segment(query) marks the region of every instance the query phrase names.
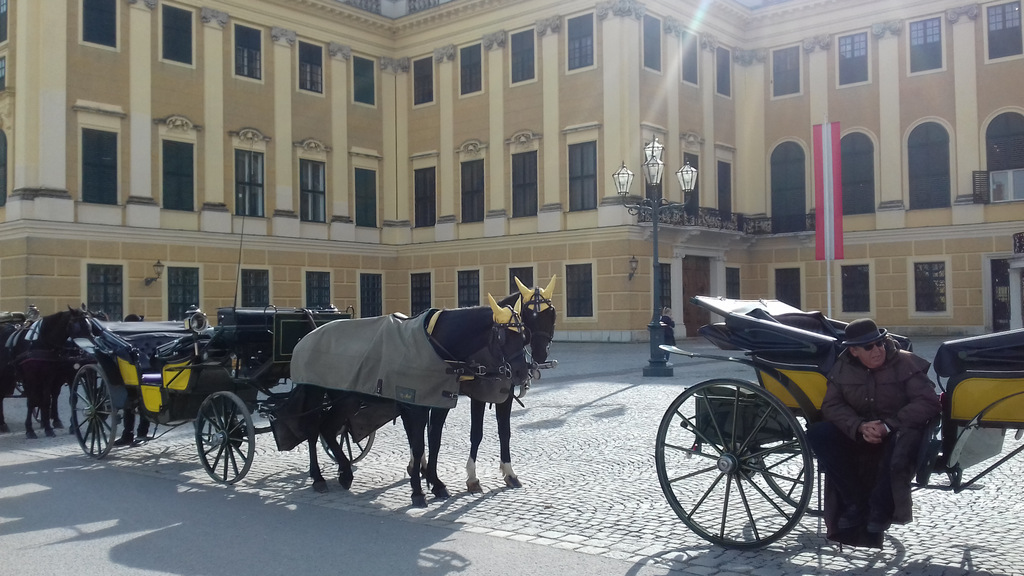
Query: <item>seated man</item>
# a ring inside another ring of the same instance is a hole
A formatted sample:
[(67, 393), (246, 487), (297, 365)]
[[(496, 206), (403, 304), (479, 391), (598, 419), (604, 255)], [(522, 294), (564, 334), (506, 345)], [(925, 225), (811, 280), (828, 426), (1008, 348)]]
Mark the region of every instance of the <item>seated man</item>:
[(846, 327), (843, 352), (829, 372), (827, 389), (821, 408), (822, 421), (809, 427), (807, 438), (826, 477), (825, 516), (829, 539), (856, 545), (880, 545), (882, 533), (893, 523), (908, 523), (912, 518), (910, 482), (916, 472), (917, 458), (929, 421), (940, 413), (940, 403), (933, 384), (927, 376), (929, 362), (898, 347), (884, 328), (879, 330), (872, 319), (857, 319)]

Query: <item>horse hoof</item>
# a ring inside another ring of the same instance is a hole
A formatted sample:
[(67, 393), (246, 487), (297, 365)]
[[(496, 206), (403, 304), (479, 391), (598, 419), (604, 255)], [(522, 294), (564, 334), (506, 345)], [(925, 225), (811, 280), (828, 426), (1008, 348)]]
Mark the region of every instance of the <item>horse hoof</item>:
[(53, 429), (45, 429), (45, 433), (44, 431), (46, 437), (55, 437), (56, 435)]
[(323, 494), (328, 492), (328, 487), (326, 481), (321, 479), (322, 480), (316, 480), (313, 484), (313, 488), (315, 492)]
[(442, 500), (446, 500), (450, 498), (450, 494), (446, 488), (446, 486), (442, 484), (439, 484), (433, 488), (432, 492), (436, 498)]
[(348, 490), (350, 489), (353, 482), (354, 476), (352, 472), (343, 473), (345, 472), (339, 474), (339, 483), (343, 489)]
[(1, 423), (0, 424), (0, 433), (9, 433), (10, 429), (8, 425)]
[(504, 479), (505, 483), (508, 488), (513, 488), (513, 489), (522, 487), (521, 483), (516, 476), (506, 476)]
[(467, 481), (467, 488), (468, 492), (473, 493), (483, 493), (482, 487), (480, 482), (477, 478), (476, 480), (471, 480)]
[(416, 508), (426, 508), (427, 506), (426, 500), (424, 495), (421, 494), (417, 495), (412, 495), (412, 506)]
[(38, 437), (34, 431), (32, 430), (27, 430), (25, 434), (26, 435), (26, 439), (37, 439)]
[(57, 429), (64, 428), (64, 425), (62, 421), (58, 418), (54, 419), (53, 418), (52, 424), (53, 428)]

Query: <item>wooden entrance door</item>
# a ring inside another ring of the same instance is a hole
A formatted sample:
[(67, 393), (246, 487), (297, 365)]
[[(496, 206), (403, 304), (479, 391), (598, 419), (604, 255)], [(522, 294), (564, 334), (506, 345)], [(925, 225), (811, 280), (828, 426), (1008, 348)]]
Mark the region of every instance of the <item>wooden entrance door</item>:
[(709, 257), (687, 256), (682, 260), (683, 292), (683, 323), (685, 327), (687, 337), (697, 337), (697, 330), (710, 322), (710, 312), (691, 303), (690, 297), (700, 295), (709, 295), (710, 287), (710, 261)]
[(1010, 329), (1010, 305), (1009, 262), (1004, 259), (991, 260), (991, 281), (992, 291), (991, 298), (993, 331), (998, 332)]

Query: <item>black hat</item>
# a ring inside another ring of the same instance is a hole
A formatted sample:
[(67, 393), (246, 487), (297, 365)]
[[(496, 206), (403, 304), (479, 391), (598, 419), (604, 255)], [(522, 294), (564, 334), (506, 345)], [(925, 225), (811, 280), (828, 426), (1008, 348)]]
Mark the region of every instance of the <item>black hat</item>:
[(887, 335), (887, 330), (878, 328), (874, 321), (869, 318), (863, 318), (852, 321), (848, 324), (845, 330), (845, 340), (841, 343), (845, 346), (862, 346), (879, 340)]

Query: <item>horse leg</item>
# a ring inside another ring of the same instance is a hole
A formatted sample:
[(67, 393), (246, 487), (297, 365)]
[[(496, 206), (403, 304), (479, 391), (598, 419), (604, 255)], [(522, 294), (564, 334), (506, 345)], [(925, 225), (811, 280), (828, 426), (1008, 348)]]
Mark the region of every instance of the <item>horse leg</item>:
[[(418, 462), (423, 459), (425, 448), (425, 429), (427, 425), (428, 408), (401, 404), (399, 410), (414, 462)], [(414, 466), (409, 469), (410, 473), (410, 483), (412, 491), (411, 499), (413, 507), (425, 508), (427, 504), (422, 489), (420, 467)]]
[(354, 413), (350, 402), (337, 402), (324, 411), (322, 420), (319, 430), (319, 434), (338, 464), (338, 482), (345, 491), (350, 489), (354, 479), (352, 463), (348, 458), (338, 441), (338, 434)]
[(318, 463), (317, 448), (316, 444), (317, 436), (315, 436), (307, 439), (310, 460), (309, 469), (309, 476), (313, 481), (313, 490), (319, 493), (324, 493), (328, 492), (327, 483), (322, 474)]
[(33, 417), (33, 411), (35, 410), (37, 402), (36, 397), (35, 399), (36, 394), (29, 394), (29, 390), (26, 390), (26, 396), (27, 410), (25, 422), (25, 435), (27, 439), (37, 439), (38, 437), (34, 430), (32, 423)]
[(51, 391), (50, 408), (50, 419), (53, 429), (62, 429), (64, 425), (59, 416), (59, 398), (63, 384), (62, 382), (56, 382), (53, 386)]
[(5, 422), (3, 408), (3, 402), (4, 398), (0, 390), (0, 433), (10, 433), (10, 428)]
[(478, 454), (478, 450), (483, 437), (483, 422), (486, 403), (480, 400), (471, 399), (471, 431), (470, 435), (471, 445), (470, 455), (466, 466), (467, 476), (467, 490), (471, 493), (482, 493), (482, 488), (479, 480), (476, 474), (476, 461)]
[(506, 401), (496, 405), (495, 410), (500, 446), (500, 452), (501, 462), (500, 469), (507, 487), (512, 488), (520, 488), (522, 485), (512, 468), (510, 450), (511, 426), (510, 418), (513, 399), (511, 395)]
[(429, 452), (427, 476), (428, 485), (432, 485), (432, 492), (438, 499), (446, 499), (450, 497), (445, 484), (437, 477), (437, 462), (443, 429), (449, 410), (440, 408), (432, 408), (429, 412), (428, 435), (428, 446)]

